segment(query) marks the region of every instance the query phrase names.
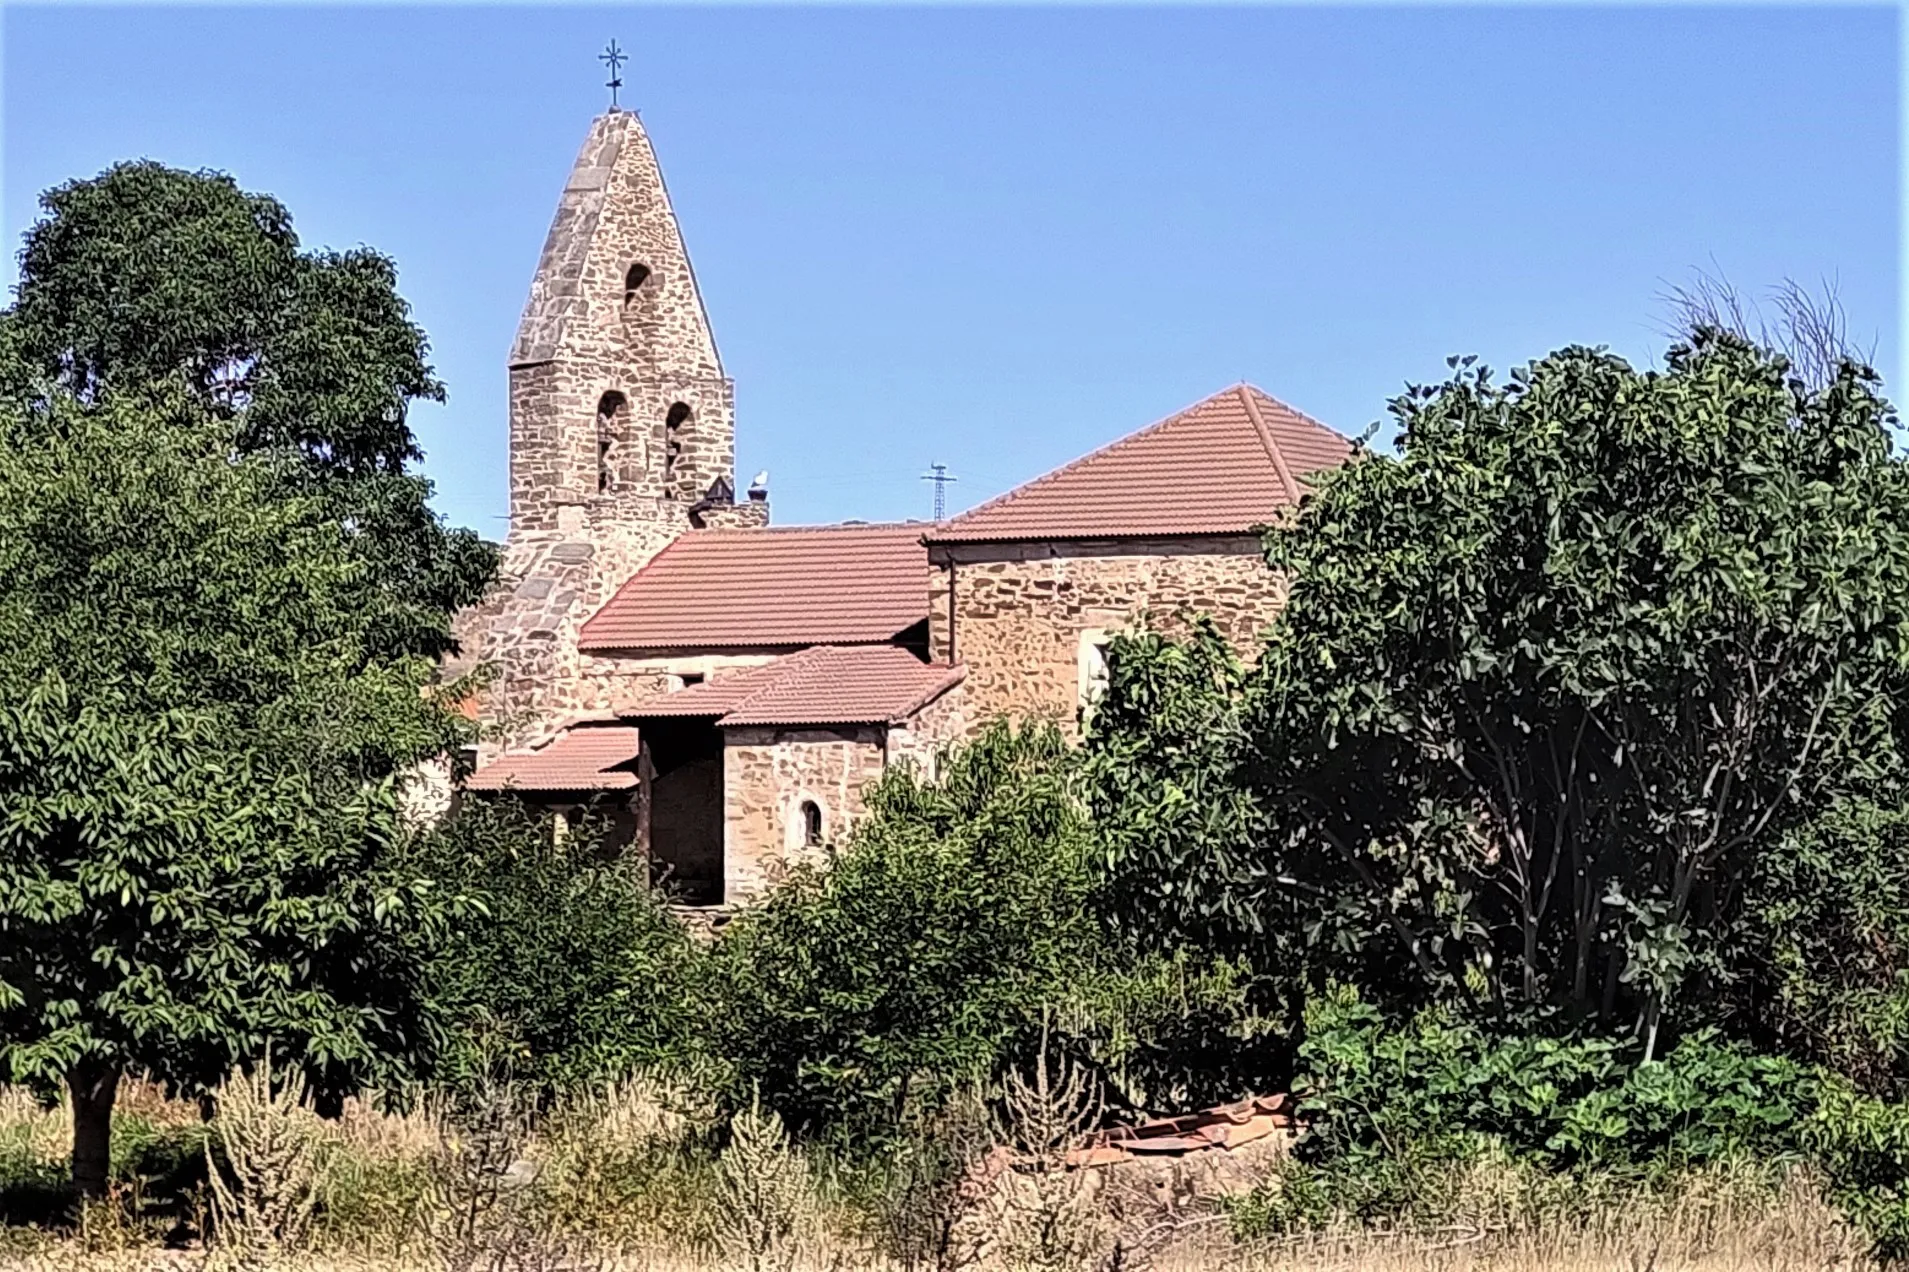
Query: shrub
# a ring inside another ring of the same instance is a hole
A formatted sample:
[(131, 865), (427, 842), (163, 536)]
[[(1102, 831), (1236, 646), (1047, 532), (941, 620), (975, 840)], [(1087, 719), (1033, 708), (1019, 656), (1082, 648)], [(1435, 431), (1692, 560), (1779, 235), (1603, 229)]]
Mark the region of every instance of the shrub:
[(1833, 806), (1756, 857), (1746, 877), (1740, 919), (1731, 927), (1725, 947), (1724, 1024), (1734, 1034), (1839, 1072), (1870, 1094), (1899, 1098), (1909, 1093), (1909, 810), (1854, 799)]
[(559, 838), (548, 821), (516, 801), (472, 802), (412, 845), (421, 871), (466, 899), (467, 917), (436, 946), (422, 952), (432, 1007), (448, 1033), (434, 1076), (452, 1087), (468, 1086), (503, 1051), (514, 1079), (533, 1088), (541, 1098), (683, 1059), (695, 1026), (694, 985), (700, 954), (687, 932), (648, 887), (643, 863), (602, 847), (592, 821)]
[(1635, 1172), (1718, 1161), (1740, 1153), (1796, 1153), (1801, 1123), (1814, 1105), (1816, 1082), (1811, 1071), (1789, 1060), (1756, 1054), (1705, 1032), (1685, 1038), (1658, 1063), (1641, 1063), (1641, 1049), (1631, 1040), (1493, 1034), (1442, 1010), (1425, 1011), (1404, 1028), (1390, 1028), (1377, 1010), (1340, 989), (1310, 1012), (1308, 1037), (1301, 1047), (1300, 1109), (1315, 1120), (1308, 1150), (1312, 1156), (1410, 1157), (1428, 1148), (1435, 1156), (1472, 1156), (1488, 1140), (1518, 1156), (1558, 1170)]
[(878, 1140), (914, 1110), (936, 1108), (960, 1083), (991, 1075), (1043, 1006), (1068, 996), (1071, 983), (1093, 966), (1100, 939), (1084, 907), (1089, 878), (1084, 815), (1069, 791), (1066, 744), (1052, 727), (997, 727), (946, 760), (941, 780), (930, 782), (903, 765), (891, 770), (869, 793), (870, 814), (844, 851), (824, 868), (798, 868), (788, 882), (729, 926), (716, 950), (719, 1009), (712, 1012), (720, 1052), (731, 1063), (737, 1102), (754, 1093), (798, 1132), (837, 1130)]

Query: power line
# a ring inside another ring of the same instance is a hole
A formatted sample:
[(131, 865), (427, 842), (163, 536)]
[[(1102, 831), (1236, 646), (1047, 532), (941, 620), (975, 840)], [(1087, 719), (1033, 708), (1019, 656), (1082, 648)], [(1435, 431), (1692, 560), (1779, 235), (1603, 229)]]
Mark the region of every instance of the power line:
[(940, 463), (932, 463), (930, 472), (921, 475), (921, 479), (933, 483), (934, 487), (933, 502), (933, 520), (937, 523), (945, 519), (945, 489), (948, 484), (955, 482), (959, 479), (947, 471), (947, 465)]

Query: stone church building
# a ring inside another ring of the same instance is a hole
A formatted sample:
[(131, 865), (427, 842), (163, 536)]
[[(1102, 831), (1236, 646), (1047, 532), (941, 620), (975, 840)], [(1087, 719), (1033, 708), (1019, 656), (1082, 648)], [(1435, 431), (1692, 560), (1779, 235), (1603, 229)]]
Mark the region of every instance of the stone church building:
[(774, 527), (766, 487), (736, 491), (734, 398), (650, 141), (635, 113), (613, 110), (595, 120), (558, 205), (509, 359), (510, 521), (500, 582), (487, 602), (459, 618), (467, 658), (494, 669), (479, 710), (494, 732), (465, 791), (515, 794), (563, 812), (595, 801), (611, 807), (616, 833), (644, 851), (656, 880), (686, 906), (732, 907), (762, 893), (792, 864), (837, 842), (862, 811), (862, 790), (896, 761), (931, 765), (939, 749), (998, 715), (1051, 717), (1072, 730), (1105, 670), (1105, 643), (1140, 613), (1206, 612), (1244, 649), (1278, 612), (1282, 590), (1261, 559), (1256, 531), (1297, 504), (1307, 475), (1345, 461), (1353, 448), (1343, 437), (1247, 384), (1235, 385), (969, 511), (940, 522)]

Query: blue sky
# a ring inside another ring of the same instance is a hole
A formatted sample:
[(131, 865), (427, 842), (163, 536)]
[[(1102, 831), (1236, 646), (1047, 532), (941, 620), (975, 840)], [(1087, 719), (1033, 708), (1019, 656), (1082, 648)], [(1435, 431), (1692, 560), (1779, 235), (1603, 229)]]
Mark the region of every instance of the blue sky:
[(505, 529), (505, 354), (563, 177), (604, 95), (595, 54), (612, 35), (635, 57), (624, 74), (661, 157), (738, 398), (740, 476), (770, 468), (778, 522), (926, 516), (925, 466), (944, 460), (960, 478), (950, 502), (964, 507), (1244, 377), (1353, 435), (1407, 382), (1440, 378), (1447, 353), (1476, 353), (1501, 368), (1567, 343), (1602, 343), (1643, 362), (1663, 352), (1663, 288), (1710, 268), (1750, 291), (1786, 278), (1837, 281), (1852, 327), (1894, 387), (1898, 348), (1898, 15), (1890, 8), (556, 8), (14, 7), (4, 10), (4, 233), (14, 249), (43, 187), (133, 156), (221, 169), (288, 204), (308, 245), (371, 245), (392, 254), (451, 398), (414, 416), (444, 513), (495, 537)]

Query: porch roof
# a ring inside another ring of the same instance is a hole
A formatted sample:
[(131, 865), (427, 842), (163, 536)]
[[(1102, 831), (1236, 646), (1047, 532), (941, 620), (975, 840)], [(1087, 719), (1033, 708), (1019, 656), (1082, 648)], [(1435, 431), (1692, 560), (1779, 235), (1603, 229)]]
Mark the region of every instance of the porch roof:
[(638, 755), (639, 735), (636, 728), (620, 724), (581, 724), (569, 728), (541, 747), (504, 754), (472, 775), (465, 789), (477, 791), (593, 791), (628, 789), (637, 786), (637, 775), (631, 767)]
[(925, 663), (905, 648), (889, 645), (870, 646), (817, 646), (693, 686), (619, 706), (616, 713), (625, 721), (693, 717), (711, 718), (717, 727), (828, 725), (900, 723), (965, 678), (965, 668), (960, 665)]

